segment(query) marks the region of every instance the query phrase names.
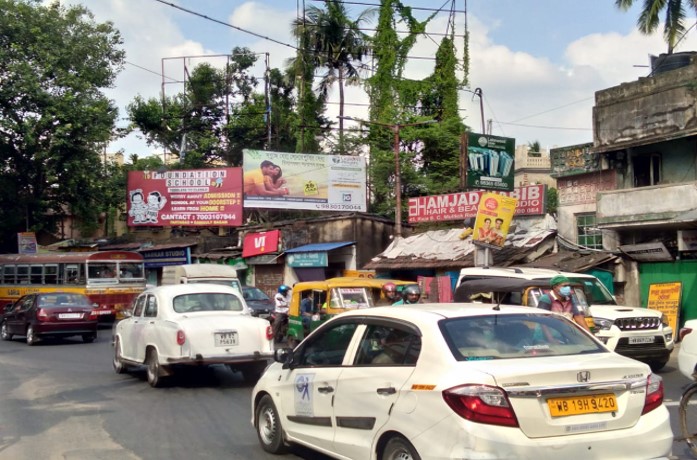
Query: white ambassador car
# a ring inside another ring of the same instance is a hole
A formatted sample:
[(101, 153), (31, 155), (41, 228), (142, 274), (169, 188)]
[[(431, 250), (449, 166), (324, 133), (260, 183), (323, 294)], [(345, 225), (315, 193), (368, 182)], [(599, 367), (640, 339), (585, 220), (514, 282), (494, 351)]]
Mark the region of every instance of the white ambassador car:
[(261, 375), (273, 353), (272, 330), (267, 320), (252, 316), (239, 291), (231, 287), (211, 284), (181, 284), (152, 288), (143, 292), (134, 301), (129, 316), (115, 324), (113, 334), (113, 366), (116, 373), (125, 373), (130, 367), (145, 364), (147, 368), (147, 380), (151, 386), (158, 387), (164, 378), (173, 375), (177, 366), (192, 365), (226, 364), (232, 369), (241, 371), (246, 381), (255, 381)]
[(294, 349), (276, 349), (274, 363), (268, 367), (252, 391), (252, 421), (262, 448), (269, 453), (283, 453), (290, 443), (298, 443), (339, 459), (407, 460), (412, 459), (599, 459), (628, 460), (668, 458), (673, 441), (668, 411), (663, 404), (664, 389), (661, 377), (652, 373), (648, 365), (609, 351), (602, 343), (560, 315), (537, 309), (486, 304), (422, 304), (413, 306), (383, 307), (346, 312), (323, 324)]
[(681, 373), (691, 380), (695, 380), (697, 375), (697, 319), (685, 321), (684, 327), (680, 329), (680, 337), (681, 341), (678, 353), (678, 366)]

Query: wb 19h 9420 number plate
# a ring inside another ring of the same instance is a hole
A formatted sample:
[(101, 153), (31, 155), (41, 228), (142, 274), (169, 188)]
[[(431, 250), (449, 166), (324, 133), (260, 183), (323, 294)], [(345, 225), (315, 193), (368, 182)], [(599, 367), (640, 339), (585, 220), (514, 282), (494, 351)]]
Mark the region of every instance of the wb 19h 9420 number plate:
[(594, 413), (613, 412), (618, 410), (616, 398), (614, 394), (602, 394), (595, 395), (557, 398), (550, 398), (547, 401), (551, 416), (556, 417)]

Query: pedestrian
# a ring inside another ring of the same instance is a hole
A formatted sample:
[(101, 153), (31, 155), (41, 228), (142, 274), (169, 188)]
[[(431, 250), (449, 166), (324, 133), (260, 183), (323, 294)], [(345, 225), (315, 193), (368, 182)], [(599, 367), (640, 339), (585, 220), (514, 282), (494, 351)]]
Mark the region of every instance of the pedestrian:
[(550, 281), (551, 289), (548, 294), (542, 295), (538, 301), (538, 308), (544, 309), (561, 314), (566, 317), (574, 321), (583, 328), (590, 332), (583, 313), (575, 302), (572, 295), (572, 290), (569, 278), (563, 275), (556, 275)]
[(286, 284), (279, 285), (278, 291), (274, 297), (275, 308), (274, 309), (273, 336), (279, 342), (283, 340), (285, 334), (282, 333), (283, 326), (287, 324), (289, 308), (291, 300), (291, 289)]

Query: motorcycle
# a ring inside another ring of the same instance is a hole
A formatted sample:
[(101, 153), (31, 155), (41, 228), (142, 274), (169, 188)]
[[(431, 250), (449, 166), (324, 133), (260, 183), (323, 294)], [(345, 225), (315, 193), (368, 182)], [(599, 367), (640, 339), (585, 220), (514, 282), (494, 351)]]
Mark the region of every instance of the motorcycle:
[[(288, 327), (288, 314), (279, 314), (275, 311), (271, 313), (269, 320), (273, 329), (275, 332), (274, 340), (277, 344), (281, 342), (287, 337)], [(277, 327), (275, 324), (279, 315), (282, 319), (281, 318), (282, 323)]]

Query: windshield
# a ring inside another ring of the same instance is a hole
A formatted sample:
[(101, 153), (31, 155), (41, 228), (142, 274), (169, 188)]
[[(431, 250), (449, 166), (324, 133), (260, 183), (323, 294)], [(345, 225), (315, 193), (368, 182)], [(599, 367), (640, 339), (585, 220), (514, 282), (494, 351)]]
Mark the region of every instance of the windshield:
[(373, 307), (372, 297), (368, 293), (366, 288), (335, 288), (331, 290), (331, 308), (336, 309), (356, 309)]
[(85, 295), (74, 293), (61, 292), (59, 293), (40, 294), (38, 301), (39, 306), (44, 307), (52, 306), (69, 305), (92, 306), (89, 300)]
[(536, 314), (498, 315), (453, 318), (441, 321), (441, 331), (455, 358), (459, 361), (466, 361), (544, 356), (559, 356), (608, 352), (601, 345), (590, 337), (574, 324), (562, 317), (554, 314)]
[(196, 293), (192, 294), (186, 294), (178, 296), (173, 299), (173, 308), (176, 313), (187, 313), (205, 311), (243, 311), (243, 304), (237, 296), (231, 294), (221, 293)]
[(188, 284), (201, 284), (199, 283), (213, 284), (225, 286), (232, 287), (236, 289), (241, 292), (241, 287), (237, 279), (192, 279), (188, 279)]
[(267, 296), (264, 292), (259, 289), (254, 287), (255, 288), (243, 288), (243, 295), (245, 300), (270, 300), (269, 296)]
[(588, 301), (589, 305), (616, 305), (615, 299), (603, 284), (597, 278), (576, 278), (570, 277), (571, 282), (582, 284)]

